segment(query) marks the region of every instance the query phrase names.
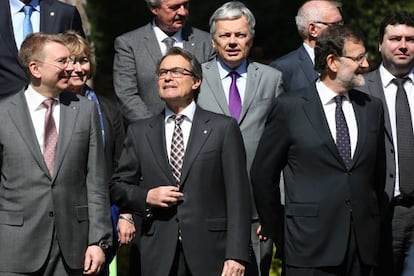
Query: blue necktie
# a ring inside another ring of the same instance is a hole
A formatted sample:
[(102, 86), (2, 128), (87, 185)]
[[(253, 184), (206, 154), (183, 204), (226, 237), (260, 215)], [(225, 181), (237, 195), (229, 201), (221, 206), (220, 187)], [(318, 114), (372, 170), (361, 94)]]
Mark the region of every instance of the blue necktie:
[(23, 23), (23, 41), (29, 34), (33, 33), (33, 27), (31, 21), (31, 16), (33, 11), (33, 7), (30, 5), (26, 5), (23, 7), (23, 11), (25, 15)]
[(335, 115), (336, 127), (336, 143), (339, 153), (343, 160), (345, 164), (347, 169), (350, 169), (352, 161), (351, 154), (351, 148), (349, 132), (347, 124), (342, 108), (342, 103), (345, 96), (339, 95), (334, 98), (336, 105)]

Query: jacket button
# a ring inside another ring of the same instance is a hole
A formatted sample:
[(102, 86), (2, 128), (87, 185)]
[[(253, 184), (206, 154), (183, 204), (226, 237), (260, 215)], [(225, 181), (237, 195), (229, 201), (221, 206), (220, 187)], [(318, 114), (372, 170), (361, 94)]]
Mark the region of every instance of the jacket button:
[(54, 215), (53, 211), (50, 211), (49, 213), (49, 217), (53, 217)]

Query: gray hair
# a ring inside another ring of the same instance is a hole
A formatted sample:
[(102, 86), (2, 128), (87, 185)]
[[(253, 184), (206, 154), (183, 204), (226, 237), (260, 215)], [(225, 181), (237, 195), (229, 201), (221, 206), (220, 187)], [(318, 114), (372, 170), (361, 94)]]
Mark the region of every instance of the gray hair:
[[(328, 0), (309, 0), (302, 5), (299, 9), (297, 14), (295, 18), (297, 29), (300, 36), (304, 39), (308, 37), (308, 26), (310, 22), (319, 21), (320, 15), (323, 10), (328, 9), (337, 8), (339, 9), (343, 6), (340, 2)], [(321, 5), (322, 2), (325, 5)]]
[(215, 11), (209, 20), (210, 30), (210, 35), (214, 36), (216, 29), (216, 22), (220, 20), (231, 20), (240, 18), (243, 16), (245, 16), (248, 22), (250, 35), (253, 37), (256, 31), (254, 30), (256, 22), (255, 18), (251, 11), (242, 3), (238, 1), (231, 1), (224, 4)]
[(158, 7), (162, 4), (160, 3), (164, 0), (145, 0), (149, 8), (150, 7)]

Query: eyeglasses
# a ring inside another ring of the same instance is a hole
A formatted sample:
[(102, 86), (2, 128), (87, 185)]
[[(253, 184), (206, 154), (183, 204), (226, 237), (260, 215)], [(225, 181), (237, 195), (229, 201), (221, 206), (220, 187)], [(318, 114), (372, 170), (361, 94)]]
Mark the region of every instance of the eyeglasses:
[(36, 61), (44, 64), (48, 64), (58, 68), (60, 69), (64, 69), (67, 68), (70, 63), (74, 64), (75, 59), (71, 57), (69, 58), (65, 58), (54, 60), (51, 62), (36, 60)]
[(317, 21), (313, 21), (313, 23), (317, 24), (321, 24), (327, 26), (340, 25), (344, 25), (344, 21), (342, 19), (341, 21), (333, 22), (329, 22)]
[(178, 67), (172, 67), (174, 68), (166, 69), (159, 69), (157, 73), (159, 79), (165, 79), (167, 76), (169, 72), (170, 74), (170, 76), (174, 78), (181, 78), (187, 75), (188, 76), (193, 76), (193, 73), (189, 70), (184, 68)]
[(347, 56), (343, 56), (341, 57), (347, 58), (359, 64), (361, 64), (364, 60), (368, 59), (368, 53), (363, 53), (356, 57)]

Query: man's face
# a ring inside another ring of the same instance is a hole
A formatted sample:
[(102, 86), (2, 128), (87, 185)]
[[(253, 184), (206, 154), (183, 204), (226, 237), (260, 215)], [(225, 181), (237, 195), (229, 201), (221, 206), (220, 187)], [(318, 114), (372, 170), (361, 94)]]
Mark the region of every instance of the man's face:
[[(159, 74), (158, 81), (158, 89), (160, 98), (165, 101), (170, 108), (175, 106), (184, 107), (188, 105), (194, 98), (194, 90), (198, 89), (202, 81), (196, 79), (192, 76), (190, 64), (186, 59), (179, 55), (171, 55), (166, 57), (165, 57), (160, 66), (159, 72), (164, 72), (163, 74)], [(181, 74), (176, 72), (174, 73), (170, 71), (178, 71), (182, 72)]]
[(249, 31), (249, 27), (246, 19), (243, 15), (241, 18), (230, 20), (218, 20), (216, 23), (216, 31), (213, 38), (213, 45), (219, 58), (229, 67), (233, 69), (238, 67), (248, 56), (253, 42), (253, 38)]
[(414, 27), (406, 26), (408, 25), (399, 24), (397, 25), (389, 25), (385, 28), (384, 33), (382, 41), (379, 45), (379, 50), (381, 54), (384, 66), (392, 74), (397, 77), (401, 77), (407, 74), (410, 69), (414, 66)]
[(339, 63), (338, 67), (337, 76), (338, 85), (346, 90), (349, 90), (355, 87), (363, 86), (365, 82), (364, 79), (363, 74), (368, 71), (369, 65), (366, 56), (366, 50), (362, 42), (357, 43), (350, 40), (345, 42), (343, 56), (338, 58)]
[(62, 44), (54, 42), (50, 42), (45, 45), (43, 52), (43, 60), (33, 61), (38, 64), (37, 68), (36, 77), (40, 79), (41, 85), (49, 90), (49, 91), (64, 90), (68, 88), (70, 75), (73, 70), (73, 64), (70, 60), (70, 53), (67, 47)]
[(162, 0), (159, 7), (152, 7), (151, 11), (156, 17), (156, 23), (158, 27), (162, 30), (168, 35), (172, 35), (178, 31), (183, 28), (188, 17), (189, 13), (188, 6), (189, 8), (189, 0)]

